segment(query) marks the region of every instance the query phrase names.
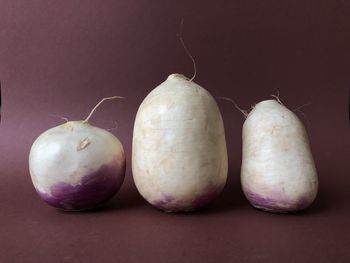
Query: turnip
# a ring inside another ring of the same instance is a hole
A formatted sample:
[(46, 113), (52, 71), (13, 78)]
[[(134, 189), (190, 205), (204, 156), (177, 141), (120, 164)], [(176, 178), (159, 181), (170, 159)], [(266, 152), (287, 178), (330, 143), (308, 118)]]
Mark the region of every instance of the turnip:
[(132, 150), (132, 165), (133, 177), (138, 190), (145, 199), (154, 206), (165, 211), (171, 212), (196, 210), (206, 205), (221, 192), (226, 182), (228, 166), (227, 161), (227, 153), (223, 121), (218, 106), (209, 92), (184, 76), (179, 74), (171, 74), (166, 80), (152, 91), (148, 95), (143, 101), (138, 110), (134, 126)]
[(103, 204), (112, 197), (116, 193), (123, 183), (125, 171), (125, 159), (123, 147), (121, 143), (114, 135), (107, 131), (89, 124), (89, 119), (98, 106), (106, 99), (122, 98), (116, 96), (114, 97), (105, 98), (97, 104), (86, 119), (82, 121), (71, 121), (48, 130), (43, 133), (36, 139), (31, 148), (29, 158), (29, 166), (31, 178), (35, 188), (40, 197), (47, 203), (57, 208), (70, 211), (76, 211), (90, 209), (94, 208)]
[(243, 190), (250, 203), (256, 208), (272, 212), (278, 212), (282, 213), (295, 212), (307, 208), (314, 200), (317, 194), (318, 186), (318, 181), (316, 170), (307, 135), (304, 127), (302, 123), (295, 114), (284, 106), (278, 99), (266, 100), (256, 104), (252, 111), (249, 113), (243, 126), (243, 151), (241, 171), (241, 181)]

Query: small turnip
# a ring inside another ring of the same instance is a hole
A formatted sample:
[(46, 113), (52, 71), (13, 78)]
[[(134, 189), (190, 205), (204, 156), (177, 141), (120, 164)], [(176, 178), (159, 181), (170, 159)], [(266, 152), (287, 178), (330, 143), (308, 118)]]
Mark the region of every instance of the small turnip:
[(86, 119), (82, 121), (71, 121), (50, 129), (41, 134), (35, 141), (31, 148), (29, 158), (29, 168), (33, 184), (40, 197), (47, 203), (54, 207), (69, 211), (75, 211), (91, 209), (101, 205), (114, 196), (123, 183), (125, 172), (125, 159), (123, 147), (120, 141), (111, 133), (106, 130), (92, 126), (88, 121), (92, 114), (96, 109), (104, 100), (108, 99), (121, 98), (116, 96), (114, 97), (105, 98), (97, 104)]
[(250, 203), (255, 207), (266, 211), (283, 213), (300, 211), (308, 207), (314, 200), (317, 194), (318, 186), (318, 180), (316, 170), (307, 135), (304, 126), (297, 116), (283, 105), (278, 99), (266, 100), (256, 104), (252, 111), (249, 113), (243, 126), (243, 153), (241, 171), (241, 183), (245, 194)]

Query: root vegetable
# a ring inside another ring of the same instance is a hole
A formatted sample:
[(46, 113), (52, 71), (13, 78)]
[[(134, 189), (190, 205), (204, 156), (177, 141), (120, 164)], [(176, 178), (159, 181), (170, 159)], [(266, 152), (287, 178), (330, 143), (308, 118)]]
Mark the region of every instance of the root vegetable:
[(47, 203), (57, 208), (69, 211), (74, 211), (91, 209), (101, 205), (111, 198), (118, 190), (123, 183), (125, 171), (125, 159), (123, 147), (120, 141), (111, 133), (103, 129), (93, 126), (88, 123), (89, 119), (98, 106), (106, 99), (121, 98), (119, 97), (112, 97), (104, 99), (93, 109), (88, 117), (83, 121), (71, 121), (50, 129), (41, 134), (32, 145), (29, 157), (29, 167), (32, 181), (37, 192), (42, 199)]
[(195, 210), (206, 205), (221, 192), (226, 182), (227, 174), (227, 154), (223, 121), (219, 110), (215, 101), (209, 92), (184, 76), (179, 74), (172, 74), (165, 81), (152, 91), (147, 96), (139, 107), (134, 125), (132, 163), (133, 177), (138, 190), (145, 199), (154, 206), (168, 212), (187, 211)]
[(266, 211), (286, 213), (287, 212), (295, 212), (307, 208), (314, 200), (317, 194), (318, 186), (318, 181), (316, 170), (307, 135), (304, 127), (302, 123), (294, 113), (281, 104), (279, 100), (265, 100), (255, 105), (254, 109), (250, 112), (243, 126), (243, 155), (241, 171), (241, 181), (244, 193), (251, 204), (255, 207)]

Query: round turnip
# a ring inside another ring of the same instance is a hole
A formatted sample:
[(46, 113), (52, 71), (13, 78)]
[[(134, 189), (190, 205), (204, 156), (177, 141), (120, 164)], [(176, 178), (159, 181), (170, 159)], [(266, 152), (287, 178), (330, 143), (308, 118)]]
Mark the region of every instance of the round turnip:
[(289, 212), (295, 212), (307, 208), (314, 200), (317, 194), (318, 186), (318, 181), (316, 170), (307, 135), (304, 126), (295, 114), (284, 106), (279, 100), (265, 100), (255, 105), (254, 109), (249, 113), (243, 126), (243, 152), (241, 172), (241, 181), (244, 193), (251, 204), (255, 207), (267, 211), (284, 213)]
[(42, 199), (47, 203), (57, 208), (70, 211), (76, 211), (90, 209), (94, 208), (103, 204), (112, 197), (116, 193), (123, 183), (125, 171), (125, 159), (123, 147), (119, 140), (111, 133), (103, 129), (90, 125), (88, 121), (92, 114), (101, 103), (107, 99), (122, 98), (117, 96), (103, 99), (91, 112), (89, 116), (83, 121), (71, 121), (48, 130), (43, 133), (36, 139), (31, 148), (29, 158), (29, 167), (32, 181), (37, 192)]

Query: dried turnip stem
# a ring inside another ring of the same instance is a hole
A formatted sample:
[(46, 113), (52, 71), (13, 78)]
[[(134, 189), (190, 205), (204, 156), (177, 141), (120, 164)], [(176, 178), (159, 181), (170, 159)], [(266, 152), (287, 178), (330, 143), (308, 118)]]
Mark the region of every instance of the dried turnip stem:
[(235, 101), (230, 98), (226, 97), (215, 97), (218, 99), (222, 99), (228, 101), (232, 103), (236, 109), (242, 113), (245, 119), (246, 119), (249, 113), (245, 110), (241, 109), (235, 102)]
[(124, 97), (118, 96), (111, 96), (113, 97), (108, 97), (104, 98), (92, 109), (90, 113), (86, 118), (87, 119), (83, 120), (83, 123), (87, 123), (93, 114), (96, 110), (103, 102), (107, 100), (118, 99), (124, 99)]
[(61, 119), (67, 122), (69, 122), (69, 119), (65, 117), (55, 114), (49, 114), (49, 116), (56, 117)]
[(276, 99), (276, 101), (280, 104), (284, 106), (285, 105), (281, 102), (280, 98), (280, 94), (278, 89), (276, 87), (277, 95), (271, 94), (269, 95), (272, 97), (275, 99)]
[(303, 117), (306, 121), (307, 126), (310, 126), (310, 122), (306, 115), (305, 114), (301, 109), (307, 106), (311, 105), (311, 103), (309, 102), (307, 103), (306, 103), (292, 110), (294, 112), (299, 112)]
[(107, 129), (105, 130), (110, 131), (118, 129), (118, 125), (119, 126), (117, 121), (114, 121), (115, 125), (114, 127)]
[(307, 103), (306, 103), (292, 110), (295, 111), (299, 111), (303, 108), (312, 104), (309, 102)]
[(196, 66), (195, 60), (194, 59), (189, 50), (185, 44), (183, 38), (183, 27), (184, 19), (182, 19), (180, 25), (180, 31), (178, 35), (180, 41), (185, 51), (190, 59), (192, 60), (193, 64), (194, 72), (193, 76), (189, 79), (189, 81), (193, 81), (196, 76), (197, 71)]

